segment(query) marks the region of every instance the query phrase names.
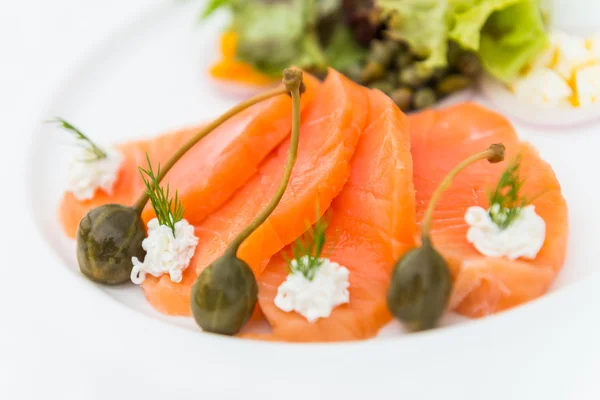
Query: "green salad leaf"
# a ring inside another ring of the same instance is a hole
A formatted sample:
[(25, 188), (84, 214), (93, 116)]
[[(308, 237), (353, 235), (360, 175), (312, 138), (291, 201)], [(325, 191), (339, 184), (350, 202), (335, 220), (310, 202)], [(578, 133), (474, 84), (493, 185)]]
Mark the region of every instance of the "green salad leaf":
[(354, 65), (366, 58), (369, 51), (358, 44), (349, 28), (343, 24), (338, 24), (335, 29), (327, 46), (325, 49), (325, 56), (330, 66), (339, 71), (345, 71)]
[(424, 59), (421, 65), (431, 68), (445, 67), (447, 63), (448, 27), (448, 0), (376, 0), (375, 5), (383, 10), (383, 15), (389, 17), (388, 34), (393, 37), (407, 42), (411, 48), (411, 51), (417, 54)]
[(450, 0), (452, 7), (452, 17), (451, 22), (453, 26), (449, 33), (449, 37), (458, 43), (464, 48), (477, 51), (479, 49), (481, 32), (487, 21), (494, 12), (505, 8), (510, 5), (520, 2), (522, 0)]
[(248, 0), (234, 3), (234, 18), (233, 27), (239, 38), (237, 55), (239, 59), (253, 65), (260, 71), (269, 75), (279, 75), (281, 70), (293, 65), (299, 68), (304, 69), (311, 67), (325, 68), (327, 64), (326, 60), (315, 33), (311, 29), (311, 25), (314, 21), (314, 9), (311, 1), (299, 0), (284, 0), (276, 2), (264, 0)]
[[(265, 75), (280, 76), (281, 70), (293, 65), (301, 69), (316, 71), (324, 71), (329, 66), (342, 70), (354, 64), (358, 64), (365, 56), (365, 52), (361, 49), (343, 23), (342, 19), (337, 17), (341, 9), (341, 0), (212, 0), (203, 14), (208, 16), (221, 7), (229, 6), (233, 13), (233, 22), (231, 28), (237, 33), (238, 39), (237, 59), (250, 64)], [(321, 41), (318, 30), (320, 21), (327, 21), (330, 34), (325, 44)]]
[(489, 73), (498, 79), (507, 82), (515, 78), (525, 66), (548, 46), (549, 40), (544, 27), (543, 17), (538, 4), (538, 0), (523, 0), (519, 2), (493, 14), (487, 22), (482, 32), (479, 53), (481, 59), (484, 66)]

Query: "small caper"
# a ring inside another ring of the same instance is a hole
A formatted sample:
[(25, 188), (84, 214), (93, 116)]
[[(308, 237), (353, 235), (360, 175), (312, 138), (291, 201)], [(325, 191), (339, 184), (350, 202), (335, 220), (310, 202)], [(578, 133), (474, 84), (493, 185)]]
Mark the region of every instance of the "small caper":
[(399, 54), (396, 58), (396, 63), (397, 67), (401, 69), (407, 67), (413, 62), (413, 58), (411, 54), (407, 52), (404, 52)]
[(433, 73), (432, 78), (439, 81), (440, 80), (447, 76), (449, 72), (448, 68), (436, 68)]
[(362, 81), (361, 80), (362, 67), (358, 64), (353, 64), (353, 65), (349, 67), (344, 71), (346, 76), (353, 81), (358, 82)]
[(120, 284), (129, 281), (132, 268), (132, 256), (142, 260), (146, 254), (141, 245), (146, 233), (144, 224), (138, 212), (133, 208), (115, 204), (111, 204), (92, 209), (81, 221), (77, 233), (77, 258), (80, 270), (86, 277), (96, 282), (111, 285)]
[(397, 72), (393, 71), (391, 71), (387, 73), (384, 79), (394, 87), (392, 88), (397, 88), (399, 85), (399, 81)]
[(412, 330), (432, 329), (446, 309), (452, 287), (452, 278), (446, 262), (438, 252), (432, 246), (429, 238), (424, 238), (422, 246), (405, 254), (396, 265), (393, 271), (390, 287), (387, 296), (388, 307), (394, 316), (405, 323)]
[(437, 97), (433, 89), (425, 87), (424, 88), (418, 89), (415, 93), (413, 99), (413, 108), (417, 110), (423, 109), (428, 107), (436, 103)]
[(482, 71), (482, 67), (481, 62), (478, 56), (474, 52), (466, 51), (462, 51), (458, 56), (456, 60), (456, 67), (460, 73), (469, 77), (476, 77)]
[(411, 88), (406, 87), (402, 87), (395, 90), (389, 95), (392, 99), (401, 110), (405, 111), (409, 111), (412, 105), (413, 91)]
[(257, 301), (258, 289), (257, 283), (253, 273), (248, 264), (231, 253), (227, 253), (218, 259), (200, 274), (193, 286), (191, 297), (191, 306), (193, 315), (197, 323), (204, 331), (228, 335), (232, 335), (240, 331), (250, 318), (252, 314)]
[(457, 74), (449, 75), (438, 82), (436, 86), (437, 93), (443, 96), (465, 89), (471, 86), (472, 81), (469, 77)]
[(386, 67), (390, 65), (400, 49), (400, 45), (397, 41), (389, 40), (382, 41), (376, 40), (372, 42), (370, 49), (369, 60), (376, 62)]
[(366, 83), (382, 78), (385, 74), (386, 70), (385, 66), (378, 62), (374, 61), (369, 61), (365, 66), (362, 71), (360, 75), (360, 80), (362, 83)]
[(400, 70), (399, 76), (399, 80), (401, 84), (409, 87), (416, 88), (422, 85), (432, 77), (433, 71), (427, 71), (423, 68), (420, 68), (418, 64), (413, 64), (407, 67)]
[(372, 89), (377, 89), (389, 95), (393, 90), (394, 89), (394, 85), (388, 81), (384, 80), (379, 80), (369, 84), (368, 87)]

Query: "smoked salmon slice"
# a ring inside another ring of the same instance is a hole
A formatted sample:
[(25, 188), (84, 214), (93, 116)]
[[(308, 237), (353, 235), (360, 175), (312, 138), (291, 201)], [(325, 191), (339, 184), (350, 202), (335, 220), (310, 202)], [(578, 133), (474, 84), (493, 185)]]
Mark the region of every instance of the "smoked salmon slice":
[[(415, 245), (416, 226), (412, 160), (407, 118), (387, 96), (378, 91), (371, 91), (369, 95), (370, 104), (368, 126), (361, 136), (352, 163), (351, 177), (330, 208), (331, 218), (328, 233), (328, 248), (323, 253), (333, 261), (348, 268), (350, 272), (350, 302), (334, 309), (329, 317), (310, 323), (302, 316), (294, 312), (287, 313), (276, 307), (274, 303), (278, 288), (286, 279), (288, 271), (284, 257), (280, 254), (273, 258), (264, 272), (259, 278), (259, 303), (263, 312), (273, 329), (273, 334), (255, 338), (290, 341), (342, 341), (367, 339), (376, 335), (380, 329), (392, 319), (386, 305), (386, 295), (393, 266), (400, 256)], [(291, 254), (289, 247), (285, 252)]]
[(533, 203), (536, 211), (546, 222), (546, 241), (534, 261), (522, 259), (511, 261), (505, 258), (486, 257), (478, 252), (466, 239), (468, 226), (463, 218), (469, 206), (489, 207), (486, 191), (494, 188), (507, 163), (491, 164), (482, 162), (465, 170), (454, 181), (452, 186), (442, 197), (435, 212), (431, 232), (433, 243), (448, 262), (455, 281), (450, 307), (469, 317), (480, 317), (513, 307), (538, 297), (545, 293), (564, 263), (568, 232), (568, 210), (560, 185), (550, 165), (543, 161), (533, 147), (526, 143), (520, 142), (511, 124), (503, 117), (474, 103), (467, 103), (437, 111), (426, 111), (410, 117), (410, 122), (416, 198), (417, 220), (421, 220), (430, 197), (445, 175), (462, 160), (494, 143), (501, 142), (506, 145), (508, 159), (521, 153), (521, 175), (526, 181), (521, 193), (529, 199), (538, 196)]
[[(315, 99), (302, 118), (298, 156), (289, 185), (279, 205), (269, 219), (245, 241), (238, 252), (238, 256), (249, 264), (256, 276), (260, 275), (271, 257), (302, 234), (306, 228), (306, 222), (314, 223), (316, 218), (314, 210), (318, 203), (321, 210), (326, 210), (342, 189), (350, 174), (350, 161), (354, 153), (359, 137), (366, 124), (368, 108), (367, 89), (353, 83), (335, 71), (330, 70), (326, 80), (318, 91)], [(269, 156), (259, 168), (258, 173), (236, 192), (233, 197), (196, 227), (196, 236), (200, 239), (195, 255), (185, 272), (181, 283), (173, 283), (167, 275), (160, 278), (148, 277), (142, 286), (149, 302), (159, 311), (173, 315), (190, 315), (190, 297), (191, 287), (199, 272), (224, 253), (229, 244), (259, 213), (269, 202), (281, 180), (289, 146), (287, 140)], [(291, 116), (291, 107), (287, 112)]]
[[(272, 150), (288, 137), (291, 130), (291, 98), (284, 94), (256, 104), (227, 121), (186, 153), (166, 176), (161, 184), (179, 190), (179, 197), (186, 209), (185, 218), (192, 224), (199, 223), (220, 206), (257, 172), (258, 166)], [(199, 127), (188, 128), (152, 139), (133, 142), (119, 146), (125, 158), (111, 196), (98, 190), (92, 200), (80, 201), (71, 193), (66, 193), (59, 206), (59, 216), (66, 234), (74, 238), (80, 221), (90, 209), (109, 203), (117, 203), (132, 205), (145, 189), (137, 167), (147, 165), (146, 151), (155, 166), (159, 163), (163, 164), (189, 139), (201, 128)], [(303, 74), (307, 90), (302, 96), (302, 106), (304, 110), (312, 102), (321, 83), (309, 74)], [(142, 215), (145, 223), (156, 216), (149, 204)]]

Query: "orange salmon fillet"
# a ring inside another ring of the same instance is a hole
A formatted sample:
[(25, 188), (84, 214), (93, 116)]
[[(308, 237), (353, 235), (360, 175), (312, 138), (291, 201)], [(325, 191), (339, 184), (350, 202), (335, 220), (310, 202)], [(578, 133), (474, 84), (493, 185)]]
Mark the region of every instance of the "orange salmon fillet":
[(410, 117), (412, 148), (414, 163), (414, 181), (416, 192), (417, 220), (421, 220), (431, 195), (446, 174), (462, 160), (494, 143), (503, 142), (507, 147), (507, 160), (522, 153), (521, 176), (526, 179), (522, 192), (525, 197), (532, 198), (541, 194), (533, 203), (537, 213), (546, 221), (546, 241), (534, 261), (522, 259), (511, 261), (505, 258), (486, 257), (478, 252), (466, 239), (468, 227), (463, 218), (469, 206), (489, 207), (486, 191), (494, 188), (508, 163), (491, 164), (480, 162), (461, 173), (448, 191), (444, 193), (436, 209), (432, 226), (432, 239), (434, 244), (449, 263), (455, 282), (450, 306), (461, 314), (471, 317), (480, 317), (513, 307), (536, 298), (545, 293), (564, 263), (568, 233), (568, 210), (560, 185), (550, 165), (541, 159), (535, 149), (527, 143), (520, 142), (510, 122), (503, 117), (475, 103), (466, 103), (438, 111), (426, 111)]
[[(328, 246), (322, 253), (350, 270), (350, 302), (334, 309), (329, 317), (310, 323), (302, 316), (294, 312), (287, 313), (276, 307), (274, 303), (278, 288), (286, 279), (288, 271), (284, 257), (280, 255), (275, 256), (259, 279), (259, 300), (261, 309), (273, 328), (273, 334), (253, 337), (270, 340), (299, 341), (342, 341), (366, 339), (375, 336), (381, 328), (392, 319), (386, 305), (386, 294), (393, 266), (400, 256), (415, 245), (416, 228), (412, 157), (410, 151), (410, 137), (407, 118), (387, 96), (377, 90), (369, 93), (370, 105), (368, 126), (362, 134), (352, 161), (352, 171), (350, 179), (331, 207), (331, 218), (328, 234)], [(285, 253), (291, 254), (289, 247)]]
[[(326, 210), (345, 184), (350, 174), (350, 162), (360, 135), (366, 123), (368, 107), (366, 89), (353, 83), (332, 69), (302, 120), (298, 156), (289, 185), (281, 202), (269, 219), (245, 241), (237, 255), (249, 264), (256, 276), (260, 275), (271, 257), (302, 234), (306, 228), (306, 222), (315, 223), (315, 208), (318, 202), (321, 210)], [(147, 299), (159, 311), (173, 315), (190, 315), (190, 297), (191, 287), (199, 272), (224, 253), (228, 245), (259, 213), (268, 204), (281, 180), (289, 146), (289, 141), (284, 143), (269, 156), (259, 168), (259, 172), (250, 180), (227, 202), (195, 228), (199, 243), (190, 266), (185, 272), (181, 283), (173, 283), (168, 276), (147, 278), (143, 285)], [(291, 108), (287, 111), (291, 116)]]
[[(257, 104), (244, 111), (227, 121), (197, 144), (184, 155), (166, 176), (162, 183), (178, 190), (180, 199), (186, 208), (185, 218), (192, 224), (199, 223), (220, 206), (257, 172), (258, 166), (269, 153), (289, 135), (291, 128), (291, 98), (287, 95), (281, 95)], [(133, 204), (145, 189), (136, 166), (147, 166), (145, 155), (147, 151), (155, 168), (158, 163), (164, 164), (185, 142), (198, 132), (201, 126), (196, 126), (148, 140), (132, 142), (118, 147), (126, 157), (111, 196), (98, 189), (94, 198), (88, 201), (78, 201), (72, 193), (65, 193), (59, 207), (59, 216), (66, 234), (74, 238), (80, 221), (90, 209), (109, 203)], [(307, 90), (302, 96), (302, 109), (311, 104), (321, 83), (309, 74), (304, 74)], [(143, 218), (146, 223), (156, 215), (149, 204), (143, 212)]]

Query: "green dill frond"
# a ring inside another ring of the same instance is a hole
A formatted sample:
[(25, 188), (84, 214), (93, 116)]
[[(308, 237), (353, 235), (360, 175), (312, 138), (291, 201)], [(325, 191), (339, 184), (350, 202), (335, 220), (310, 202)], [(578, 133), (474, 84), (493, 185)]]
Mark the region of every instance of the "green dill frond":
[(306, 277), (311, 282), (322, 263), (321, 257), (326, 243), (326, 233), (329, 226), (330, 213), (320, 217), (318, 204), (316, 209), (317, 221), (312, 227), (308, 225), (306, 232), (291, 245), (291, 259), (284, 254), (285, 259), (290, 273), (300, 273)]
[(98, 146), (87, 136), (74, 126), (65, 120), (59, 117), (55, 117), (57, 118), (46, 122), (52, 123), (56, 123), (60, 127), (74, 134), (79, 143), (78, 144), (82, 147), (89, 151), (90, 155), (92, 155), (91, 159), (86, 161), (94, 161), (103, 159), (107, 158), (107, 153)]
[(172, 231), (175, 237), (175, 224), (183, 219), (185, 209), (180, 200), (176, 190), (174, 198), (170, 198), (170, 189), (168, 184), (165, 191), (159, 184), (158, 178), (161, 174), (160, 165), (158, 165), (156, 173), (153, 169), (151, 162), (146, 152), (146, 157), (148, 165), (148, 170), (138, 166), (139, 171), (146, 188), (146, 192), (150, 200), (160, 225), (168, 226)]
[(490, 208), (489, 214), (492, 221), (502, 229), (506, 229), (520, 214), (521, 210), (531, 202), (520, 194), (521, 190), (526, 181), (520, 177), (521, 155), (519, 154), (511, 161), (501, 176), (496, 187), (492, 192), (488, 193)]

